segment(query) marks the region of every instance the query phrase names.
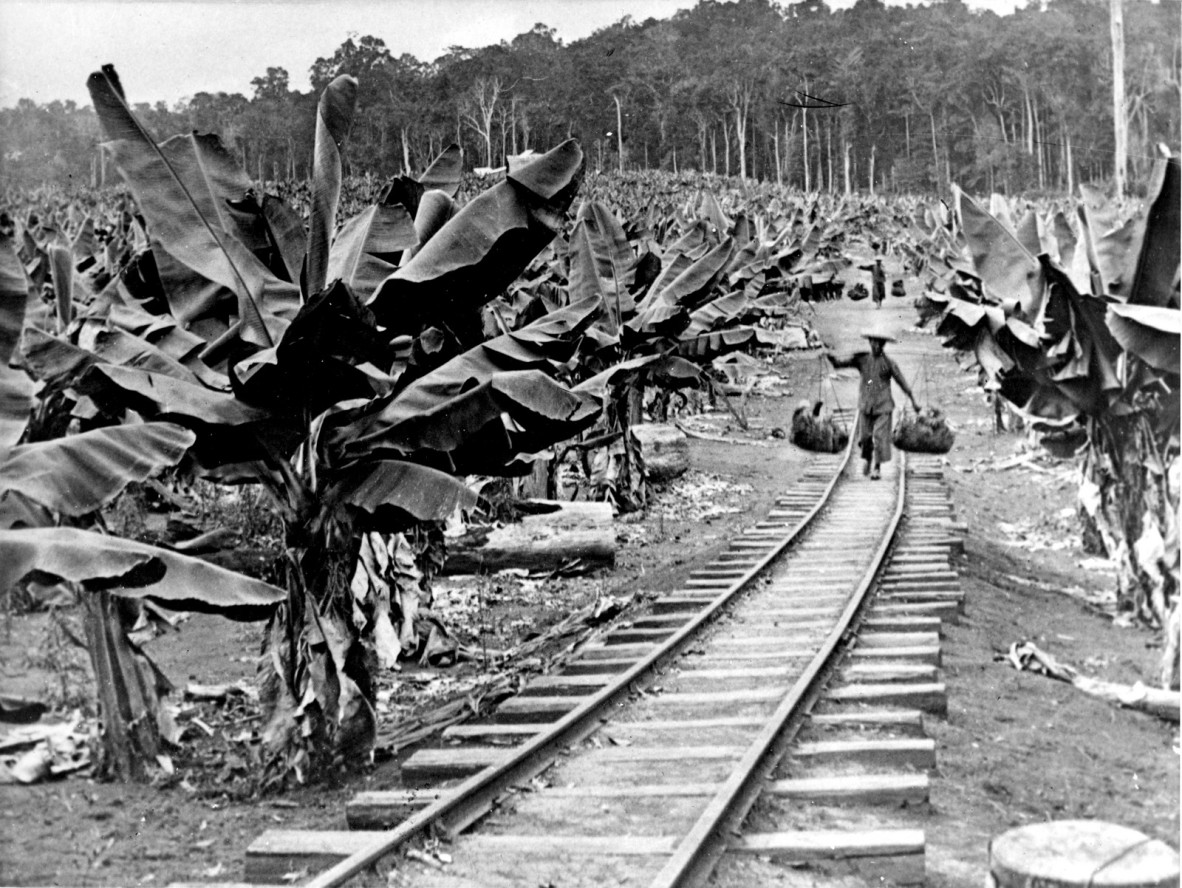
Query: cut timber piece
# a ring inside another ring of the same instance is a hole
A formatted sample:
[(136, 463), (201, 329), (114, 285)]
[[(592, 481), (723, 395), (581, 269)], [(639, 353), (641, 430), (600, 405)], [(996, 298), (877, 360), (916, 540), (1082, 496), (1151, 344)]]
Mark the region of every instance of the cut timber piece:
[(441, 780), (467, 777), (505, 759), (511, 750), (504, 747), (484, 747), (462, 746), (445, 749), (419, 749), (401, 764), (401, 772), (404, 783), (417, 786), (433, 783)]
[(851, 831), (842, 830), (752, 834), (733, 839), (729, 846), (730, 852), (759, 855), (789, 862), (842, 861), (853, 863), (864, 861), (865, 867), (860, 874), (866, 877), (869, 884), (877, 884), (881, 878), (896, 884), (921, 884), (924, 880), (924, 833), (920, 830), (900, 829), (894, 830)]
[(1159, 840), (1153, 840), (1136, 830), (1103, 821), (1065, 820), (1032, 824), (1007, 831), (990, 843), (989, 860), (991, 883), (999, 888), (1024, 888), (1029, 885), (1063, 888), (1161, 888), (1179, 885), (1179, 853)]
[(901, 733), (924, 735), (923, 714), (916, 710), (854, 709), (850, 711), (839, 712), (811, 713), (809, 717), (809, 727), (816, 729), (833, 728), (837, 729), (850, 728), (880, 727)]
[(714, 601), (716, 596), (700, 595), (692, 596), (664, 597), (655, 599), (649, 606), (653, 614), (677, 613), (692, 614), (698, 610), (704, 608)]
[(591, 694), (599, 690), (612, 681), (614, 677), (610, 674), (597, 674), (540, 676), (532, 680), (521, 690), (521, 694), (530, 696), (565, 695), (574, 696)]
[(557, 720), (580, 704), (579, 697), (557, 696), (531, 696), (529, 697), (511, 697), (500, 704), (494, 712), (494, 717), (497, 721), (505, 723), (531, 723)]
[(574, 559), (589, 567), (612, 566), (615, 560), (616, 536), (610, 504), (597, 502), (564, 502), (536, 500), (530, 502), (551, 510), (544, 513), (527, 515), (521, 521), (491, 530), (485, 535), (468, 534), (448, 543), (448, 556), (443, 572), (454, 574), (492, 572), (508, 568), (550, 571)]
[(936, 667), (941, 665), (941, 648), (937, 645), (926, 645), (895, 648), (860, 647), (850, 653), (855, 662), (907, 662), (920, 663)]
[(939, 632), (922, 632), (904, 633), (869, 631), (864, 631), (857, 636), (858, 646), (875, 647), (929, 646), (939, 644)]
[(630, 426), (630, 432), (640, 447), (646, 479), (661, 482), (677, 478), (688, 470), (690, 462), (687, 435), (674, 425), (661, 423), (644, 423)]
[(322, 870), (355, 853), (362, 852), (382, 840), (383, 834), (355, 831), (267, 830), (250, 844), (246, 852), (244, 874), (246, 881), (253, 883), (267, 882), (282, 883), (286, 875), (293, 872)]
[(448, 726), (441, 735), (444, 741), (466, 741), (495, 740), (501, 742), (523, 742), (538, 734), (549, 730), (552, 726), (546, 723), (519, 723), (515, 724), (460, 724)]
[(926, 615), (888, 616), (877, 616), (871, 615), (863, 619), (861, 626), (863, 630), (910, 633), (915, 632), (935, 632), (940, 633), (943, 624), (939, 617)]
[(812, 761), (827, 760), (839, 760), (845, 762), (856, 762), (878, 768), (910, 766), (919, 769), (934, 769), (936, 762), (935, 740), (929, 738), (908, 738), (904, 739), (871, 739), (800, 742), (789, 753), (794, 758)]
[(842, 669), (843, 678), (848, 681), (895, 682), (934, 682), (937, 677), (937, 668), (928, 664), (898, 663), (877, 663), (857, 662)]
[(436, 788), (417, 790), (395, 790), (359, 792), (346, 803), (346, 820), (351, 830), (375, 830), (388, 829), (404, 820), (413, 811), (434, 803), (442, 797), (444, 791)]
[(765, 786), (764, 791), (769, 794), (824, 804), (916, 804), (928, 801), (930, 787), (928, 774), (861, 774), (853, 776), (790, 779), (774, 781)]
[(882, 684), (853, 684), (832, 688), (826, 692), (825, 698), (833, 702), (856, 703), (891, 704), (913, 707), (935, 714), (944, 714), (947, 710), (946, 686), (942, 683), (902, 683), (898, 684), (884, 683)]

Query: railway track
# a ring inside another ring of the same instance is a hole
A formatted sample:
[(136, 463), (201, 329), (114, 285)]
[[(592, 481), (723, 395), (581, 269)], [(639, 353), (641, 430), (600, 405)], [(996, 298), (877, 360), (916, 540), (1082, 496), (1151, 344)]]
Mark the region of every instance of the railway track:
[(267, 831), (248, 849), (244, 876), (251, 883), (292, 884), (292, 874), (314, 873), (300, 884), (328, 888), (367, 872), (377, 861), (397, 862), (399, 879), (420, 886), (645, 884), (656, 886), (700, 884), (711, 872), (724, 883), (751, 884), (751, 867), (815, 875), (837, 868), (908, 884), (922, 881), (924, 838), (915, 820), (926, 804), (935, 744), (923, 735), (923, 718), (946, 708), (939, 672), (939, 628), (960, 609), (961, 595), (949, 554), (959, 543), (938, 465), (924, 458), (894, 461), (881, 482), (852, 477), (847, 454), (817, 458), (761, 523), (738, 536), (715, 561), (693, 572), (682, 588), (653, 602), (649, 612), (587, 644), (560, 674), (540, 677), (484, 720), (447, 729), (438, 748), (420, 749), (403, 764), (404, 790), (361, 793), (346, 806), (350, 831)]

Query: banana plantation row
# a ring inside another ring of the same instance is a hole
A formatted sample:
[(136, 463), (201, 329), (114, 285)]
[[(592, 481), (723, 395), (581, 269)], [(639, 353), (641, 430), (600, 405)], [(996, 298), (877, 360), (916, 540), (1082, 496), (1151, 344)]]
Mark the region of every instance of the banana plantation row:
[[(88, 205), (11, 206), (0, 218), (0, 585), (10, 602), (25, 582), (65, 583), (85, 606), (87, 645), (98, 683), (105, 773), (137, 779), (162, 748), (161, 675), (127, 633), (135, 622), (170, 608), (267, 620), (262, 685), (266, 784), (318, 779), (342, 761), (364, 761), (376, 735), (375, 676), (416, 648), (416, 611), (442, 561), (441, 521), (479, 506), (476, 479), (541, 473), (556, 496), (560, 471), (583, 474), (579, 495), (610, 499), (622, 510), (644, 508), (644, 470), (630, 428), (662, 409), (670, 392), (711, 386), (713, 360), (731, 351), (807, 347), (811, 342), (800, 302), (849, 266), (892, 253), (927, 284), (918, 313), (978, 367), (984, 386), (1022, 411), (1058, 455), (1082, 455), (1080, 514), (1120, 571), (1120, 605), (1178, 639), (1179, 169), (1177, 159), (1158, 163), (1145, 205), (1116, 211), (1088, 191), (1082, 203), (977, 202), (955, 189), (952, 212), (943, 202), (790, 193), (769, 184), (719, 190), (659, 172), (584, 178), (585, 152), (569, 139), (462, 200), (461, 151), (449, 146), (419, 175), (393, 178), (346, 210), (342, 166), (357, 102), (358, 81), (338, 76), (319, 97), (309, 190), (296, 205), (256, 187), (217, 136), (190, 134), (157, 142), (131, 110), (115, 72), (107, 67), (88, 83), (114, 163), (131, 193), (102, 195)], [(108, 533), (101, 511), (126, 490), (165, 469), (178, 484), (189, 478), (261, 488), (283, 527), (282, 586), (234, 573), (177, 551)], [(564, 468), (555, 456), (571, 440), (594, 457)]]

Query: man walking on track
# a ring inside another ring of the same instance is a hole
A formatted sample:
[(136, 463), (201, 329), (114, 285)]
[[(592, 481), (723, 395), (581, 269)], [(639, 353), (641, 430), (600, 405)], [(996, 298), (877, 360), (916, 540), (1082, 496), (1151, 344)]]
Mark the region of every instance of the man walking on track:
[(846, 359), (840, 359), (827, 353), (828, 360), (836, 368), (856, 366), (860, 374), (858, 439), (863, 461), (863, 474), (875, 479), (880, 478), (880, 465), (891, 460), (891, 422), (894, 406), (891, 387), (892, 378), (908, 397), (915, 410), (919, 412), (919, 405), (897, 363), (885, 353), (885, 343), (896, 339), (880, 325), (863, 334), (869, 342), (869, 351), (861, 351)]

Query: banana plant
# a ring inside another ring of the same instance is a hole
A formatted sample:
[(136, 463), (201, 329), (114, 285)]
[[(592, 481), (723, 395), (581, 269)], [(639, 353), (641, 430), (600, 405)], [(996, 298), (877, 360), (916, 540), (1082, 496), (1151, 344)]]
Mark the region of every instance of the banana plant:
[(1157, 162), (1145, 209), (1122, 223), (1087, 201), (1079, 207), (1072, 226), (1061, 215), (1041, 220), (1029, 215), (1012, 227), (959, 191), (957, 213), (969, 264), (960, 263), (938, 328), (946, 346), (973, 354), (990, 387), (1023, 411), (1045, 434), (1042, 442), (1059, 455), (1083, 453), (1079, 505), (1086, 532), (1118, 566), (1118, 606), (1167, 633), (1163, 684), (1178, 686), (1179, 333), (1182, 329), (1179, 293), (1180, 194), (1182, 183), (1177, 157)]
[[(491, 341), (469, 341), (470, 318), (554, 236), (581, 180), (582, 152), (572, 140), (531, 162), (461, 209), (454, 204), (459, 152), (448, 151), (420, 181), (395, 180), (375, 205), (337, 226), (341, 159), (357, 83), (344, 76), (327, 86), (318, 110), (312, 208), (302, 254), (299, 218), (269, 195), (260, 200), (214, 138), (192, 135), (157, 144), (132, 114), (113, 69), (92, 74), (89, 84), (112, 155), (144, 215), (153, 252), (172, 261), (155, 298), (137, 299), (123, 281), (63, 335), (39, 330), (28, 334), (24, 364), (45, 386), (70, 393), (91, 427), (137, 431), (158, 424), (185, 430), (185, 466), (216, 481), (261, 484), (285, 526), (285, 589), (266, 630), (267, 780), (317, 779), (341, 762), (364, 761), (375, 736), (375, 669), (397, 658), (389, 590), (361, 578), (359, 565), (377, 563), (373, 534), (412, 534), (475, 502), (464, 475), (517, 473), (516, 457), (546, 448), (592, 424), (600, 409), (594, 398), (553, 381), (601, 307), (586, 300)], [(454, 347), (449, 351), (430, 347), (444, 333)]]

